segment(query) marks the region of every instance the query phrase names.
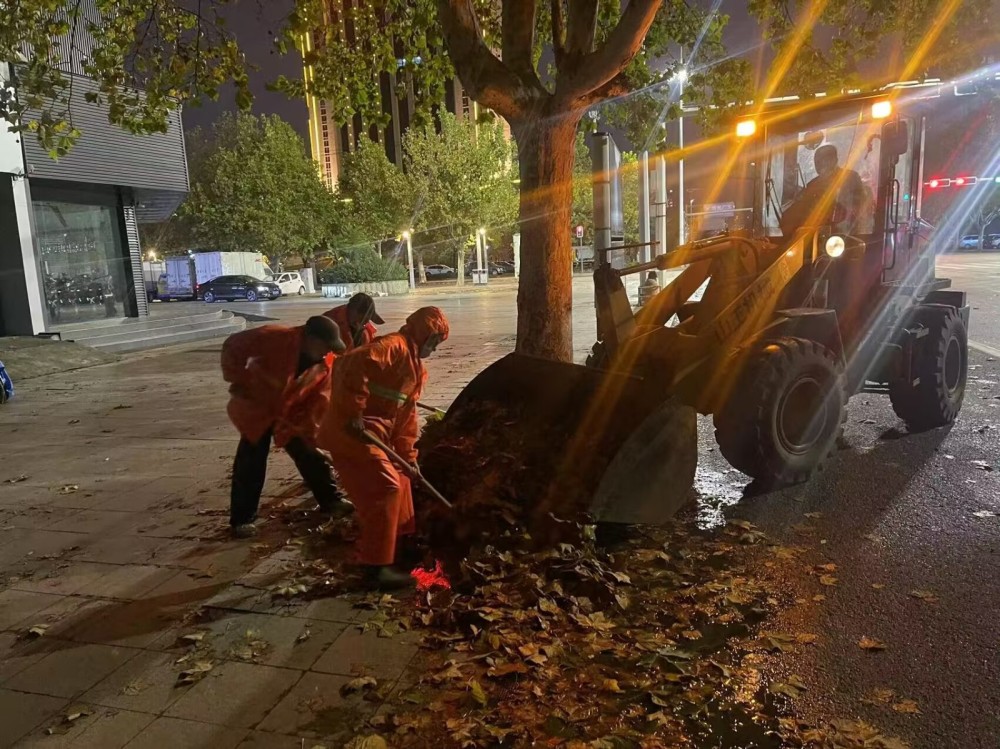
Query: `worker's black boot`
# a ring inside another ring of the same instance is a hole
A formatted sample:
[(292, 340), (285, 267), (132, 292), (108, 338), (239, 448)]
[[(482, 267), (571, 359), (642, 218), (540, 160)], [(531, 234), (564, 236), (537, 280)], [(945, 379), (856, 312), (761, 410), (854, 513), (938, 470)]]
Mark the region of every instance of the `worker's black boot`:
[(391, 566), (365, 565), (362, 576), (364, 587), (376, 590), (398, 590), (415, 587), (415, 582), (409, 574), (395, 570)]

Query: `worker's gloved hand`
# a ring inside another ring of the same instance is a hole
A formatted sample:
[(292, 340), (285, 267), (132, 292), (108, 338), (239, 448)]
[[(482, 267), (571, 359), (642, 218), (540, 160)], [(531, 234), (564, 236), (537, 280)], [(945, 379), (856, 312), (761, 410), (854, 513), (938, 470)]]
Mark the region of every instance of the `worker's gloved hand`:
[(407, 465), (407, 473), (410, 479), (416, 481), (420, 480), (422, 478), (422, 474), (419, 465), (414, 462)]
[(365, 425), (364, 420), (360, 415), (349, 420), (347, 425), (348, 431), (360, 437), (364, 437)]

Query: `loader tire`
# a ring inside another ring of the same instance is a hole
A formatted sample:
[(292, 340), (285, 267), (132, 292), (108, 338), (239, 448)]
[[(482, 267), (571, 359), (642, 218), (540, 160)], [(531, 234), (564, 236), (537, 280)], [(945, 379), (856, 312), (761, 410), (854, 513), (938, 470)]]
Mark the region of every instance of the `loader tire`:
[(822, 344), (806, 339), (786, 337), (764, 343), (762, 349), (748, 359), (744, 370), (727, 403), (714, 417), (717, 442), (724, 457), (736, 468), (766, 486), (777, 486), (804, 482), (832, 454), (843, 431), (847, 400), (842, 369), (837, 356)]
[(926, 305), (916, 310), (915, 321), (929, 330), (927, 336), (919, 340), (913, 357), (911, 373), (916, 383), (899, 377), (891, 381), (889, 389), (891, 403), (897, 416), (904, 420), (911, 431), (921, 431), (947, 425), (955, 420), (963, 402), (966, 387), (968, 363), (967, 332), (963, 319), (955, 308), (942, 305)]

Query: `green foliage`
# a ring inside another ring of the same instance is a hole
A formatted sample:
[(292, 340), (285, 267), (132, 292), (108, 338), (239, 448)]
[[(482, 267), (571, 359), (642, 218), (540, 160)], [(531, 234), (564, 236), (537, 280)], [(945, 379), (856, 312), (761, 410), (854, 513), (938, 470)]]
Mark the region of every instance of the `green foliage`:
[[(931, 76), (947, 77), (976, 69), (984, 62), (984, 52), (992, 47), (995, 22), (994, 4), (989, 0), (940, 3), (932, 0), (886, 0), (878, 2), (857, 2), (853, 0), (829, 0), (807, 6), (797, 0), (749, 0), (747, 9), (761, 24), (765, 38), (770, 40), (777, 53), (777, 61), (771, 71), (784, 72), (779, 79), (768, 82), (765, 93), (771, 95), (828, 92), (856, 86), (867, 88), (893, 81)], [(864, 80), (860, 74), (861, 64), (872, 61), (879, 63), (873, 80)]]
[(414, 203), (412, 227), (415, 247), (442, 250), (446, 261), (451, 261), (454, 250), (463, 246), (479, 227), (486, 227), (494, 231), (506, 231), (516, 221), (518, 204), (514, 182), (516, 175), (513, 150), (499, 121), (478, 124), (445, 112), (441, 114), (439, 130), (429, 125), (423, 128), (411, 128), (404, 137), (406, 176)]
[[(193, 5), (175, 0), (96, 0), (92, 9), (82, 3), (53, 0), (25, 0), (5, 6), (0, 27), (0, 61), (19, 61), (15, 66), (16, 97), (0, 96), (0, 114), (14, 132), (33, 132), (54, 158), (66, 154), (81, 134), (73, 125), (73, 108), (98, 103), (107, 107), (109, 121), (134, 133), (165, 132), (169, 114), (186, 102), (205, 97), (215, 99), (223, 83), (234, 83), (238, 102), (245, 107), (250, 105), (247, 64), (233, 37), (226, 31), (219, 10), (226, 2)], [(82, 97), (73, 91), (73, 70), (98, 82), (98, 90)], [(86, 58), (81, 52), (89, 46)]]
[(289, 124), (277, 117), (261, 117), (239, 114), (223, 116), (209, 132), (195, 132), (190, 135), (191, 193), (180, 212), (180, 217), (190, 225), (194, 236), (202, 244), (230, 251), (258, 251), (264, 253), (274, 265), (290, 255), (299, 255), (308, 259), (317, 246), (329, 239), (343, 218), (340, 204), (324, 185), (313, 162), (305, 153), (302, 141)]
[(375, 251), (365, 248), (360, 248), (346, 252), (341, 258), (336, 265), (319, 273), (320, 283), (335, 284), (373, 282), (381, 282), (405, 280), (407, 276), (407, 269), (393, 260), (381, 258)]
[(397, 166), (389, 161), (382, 146), (362, 137), (358, 149), (346, 157), (339, 185), (340, 193), (351, 200), (350, 207), (351, 219), (358, 235), (372, 242), (397, 235), (411, 223), (415, 203), (410, 184)]

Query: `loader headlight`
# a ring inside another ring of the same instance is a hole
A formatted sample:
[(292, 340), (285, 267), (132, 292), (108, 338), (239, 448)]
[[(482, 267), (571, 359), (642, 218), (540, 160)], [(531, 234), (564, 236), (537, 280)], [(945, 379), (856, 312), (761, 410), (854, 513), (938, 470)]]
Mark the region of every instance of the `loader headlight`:
[(838, 258), (844, 254), (846, 247), (844, 238), (838, 235), (833, 235), (826, 240), (825, 247), (826, 254), (831, 258)]

